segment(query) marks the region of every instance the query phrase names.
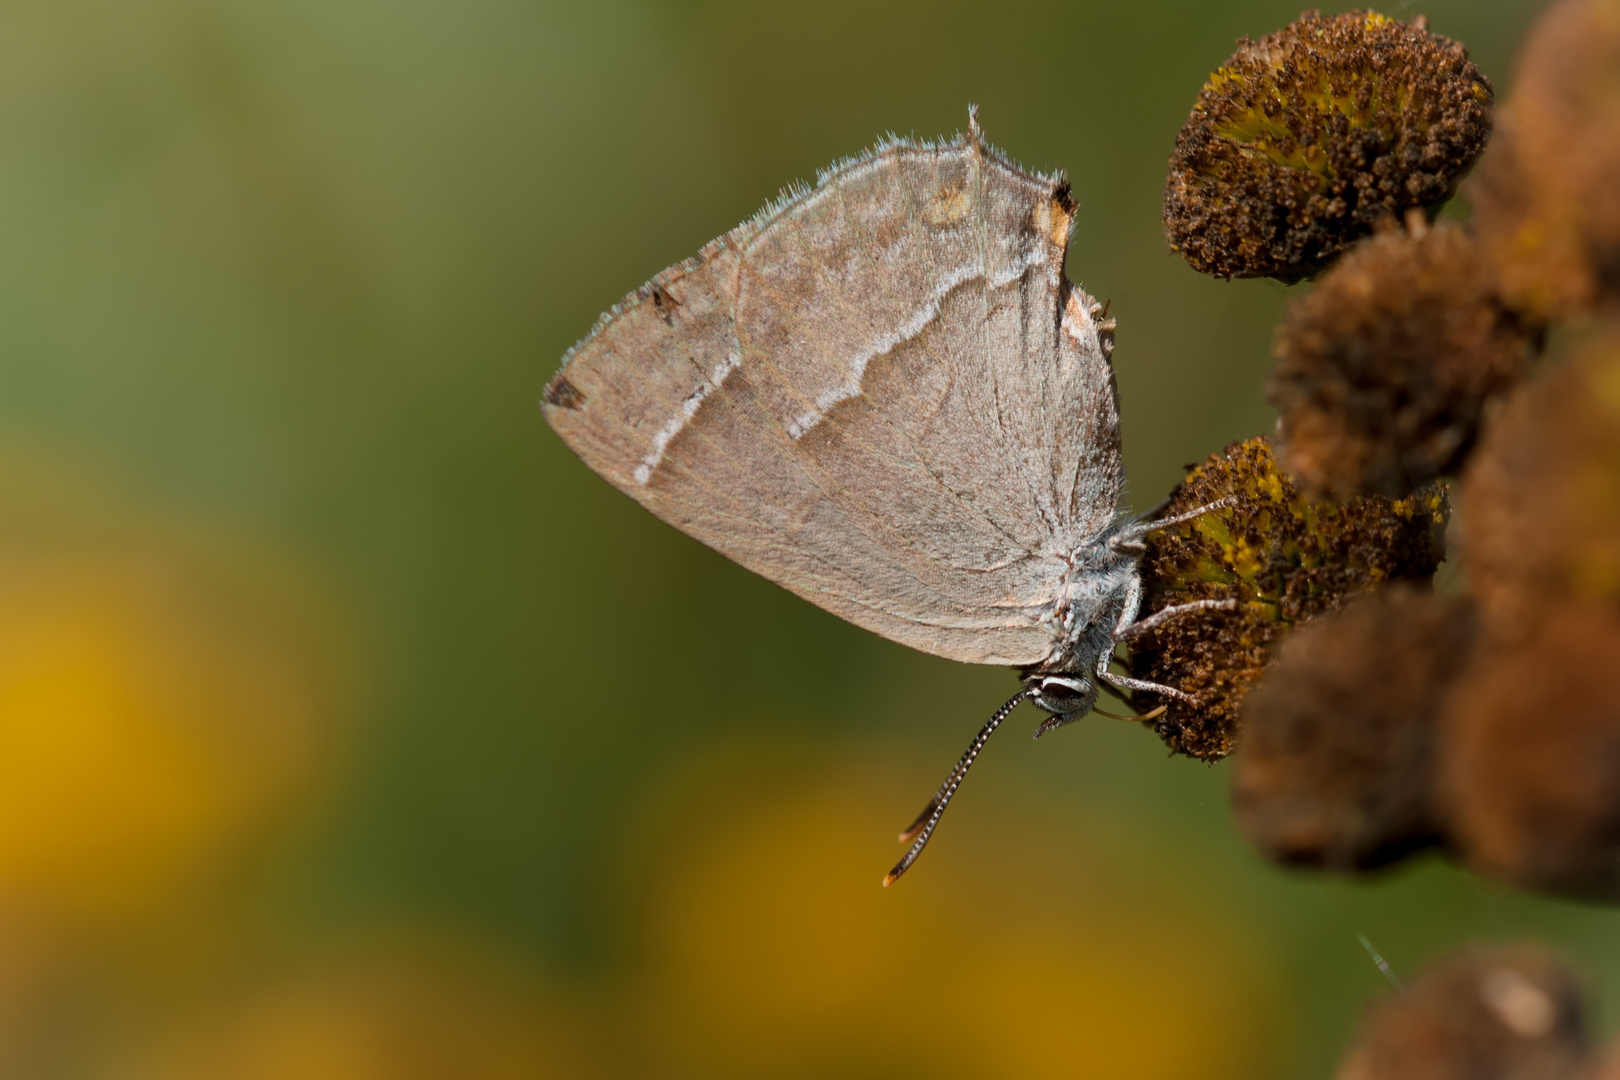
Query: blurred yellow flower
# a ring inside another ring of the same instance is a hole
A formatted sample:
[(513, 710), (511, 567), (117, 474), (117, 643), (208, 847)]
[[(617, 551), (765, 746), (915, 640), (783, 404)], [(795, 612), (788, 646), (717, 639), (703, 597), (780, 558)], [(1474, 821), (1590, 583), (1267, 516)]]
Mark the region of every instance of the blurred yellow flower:
[(260, 989), (232, 1010), (193, 1017), (185, 1036), (144, 1063), (118, 1073), (123, 1080), (447, 1080), (582, 1080), (597, 1076), (577, 1011), (561, 1004), (531, 980), (447, 941), (419, 938), (360, 949), (341, 961), (324, 963)]
[(1047, 822), (1034, 830), (1006, 818), (984, 822), (990, 790), (979, 790), (979, 809), (952, 822), (948, 850), (935, 851), (926, 870), (885, 891), (876, 884), (892, 853), (873, 825), (896, 815), (886, 783), (838, 772), (766, 785), (749, 804), (714, 808), (671, 835), (646, 902), (646, 965), (626, 1016), (626, 1040), (640, 1050), (644, 1075), (664, 1077), (822, 1076), (1045, 1077), (1219, 1078), (1254, 1075), (1260, 1046), (1275, 1023), (1262, 964), (1241, 925), (1207, 896), (1188, 904), (1146, 853), (1124, 854)]
[(895, 808), (891, 793), (862, 766), (782, 770), (776, 755), (744, 753), (721, 783), (711, 767), (687, 770), (651, 808), (660, 822), (635, 840), (631, 910), (640, 916), (621, 969), (594, 985), (576, 984), (567, 996), (439, 931), (386, 941), (275, 979), (250, 980), (241, 993), (190, 1015), (119, 1080), (484, 1080), (623, 1077), (627, 1080), (859, 1077), (1001, 1078), (1112, 1077), (1217, 1080), (1266, 1074), (1282, 1014), (1255, 943), (1213, 896), (1189, 904), (1150, 857), (1049, 822), (1017, 835), (991, 784), (979, 789), (978, 812), (961, 816), (927, 870), (886, 891), (876, 885), (889, 849), (871, 826)]
[[(306, 793), (336, 709), (332, 682), (318, 657), (317, 633), (301, 632), (270, 571), (251, 559), (227, 557), (99, 504), (89, 512), (75, 502), (96, 501), (93, 490), (63, 492), (51, 492), (61, 512), (0, 533), (0, 913), (91, 930), (127, 925), (171, 910), (187, 890), (211, 890)], [(41, 506), (10, 470), (0, 469), (0, 522), (11, 525)]]

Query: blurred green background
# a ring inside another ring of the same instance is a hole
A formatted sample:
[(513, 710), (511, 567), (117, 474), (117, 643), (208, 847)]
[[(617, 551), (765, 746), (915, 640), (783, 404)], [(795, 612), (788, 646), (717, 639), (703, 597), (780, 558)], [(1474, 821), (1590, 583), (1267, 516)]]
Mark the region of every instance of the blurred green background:
[[(1241, 34), (1275, 30), (1299, 9), (1261, 0), (823, 2), (412, 0), (17, 0), (0, 7), (0, 986), (0, 1074), (9, 1077), (1295, 1077), (1328, 1075), (1362, 1003), (1387, 985), (1357, 940), (1364, 934), (1401, 974), (1461, 939), (1535, 936), (1561, 947), (1612, 1005), (1620, 988), (1620, 926), (1608, 911), (1505, 894), (1430, 859), (1361, 885), (1268, 868), (1233, 833), (1222, 768), (1169, 759), (1148, 733), (1096, 718), (1040, 742), (1005, 734), (990, 748), (927, 857), (896, 889), (877, 888), (904, 825), (1015, 677), (923, 657), (840, 623), (663, 526), (587, 471), (544, 426), (536, 402), (561, 353), (625, 292), (747, 216), (781, 187), (891, 131), (938, 137), (961, 128), (973, 101), (991, 139), (1032, 168), (1067, 168), (1082, 206), (1068, 272), (1115, 309), (1127, 459), (1138, 509), (1158, 501), (1188, 463), (1273, 423), (1259, 391), (1283, 286), (1201, 279), (1165, 250), (1157, 213), (1167, 153), (1201, 83)], [(1421, 9), (1504, 89), (1532, 0), (1444, 0)]]

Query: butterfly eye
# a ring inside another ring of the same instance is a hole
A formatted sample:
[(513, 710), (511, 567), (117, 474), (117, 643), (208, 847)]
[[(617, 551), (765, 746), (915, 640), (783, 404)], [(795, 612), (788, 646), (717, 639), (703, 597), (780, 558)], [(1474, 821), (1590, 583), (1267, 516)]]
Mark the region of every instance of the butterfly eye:
[(1083, 678), (1071, 677), (1047, 677), (1042, 680), (1039, 686), (1039, 696), (1043, 703), (1043, 707), (1081, 702), (1091, 689), (1089, 681)]

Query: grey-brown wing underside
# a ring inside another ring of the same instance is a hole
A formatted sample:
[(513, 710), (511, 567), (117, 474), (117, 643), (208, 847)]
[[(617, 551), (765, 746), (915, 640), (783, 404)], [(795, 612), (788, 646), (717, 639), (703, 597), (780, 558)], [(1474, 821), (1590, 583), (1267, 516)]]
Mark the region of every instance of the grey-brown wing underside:
[(632, 294), (573, 350), (545, 392), (544, 413), (555, 430), (587, 464), (658, 516), (740, 563), (849, 621), (909, 646), (961, 661), (1022, 666), (1044, 661), (1058, 640), (1053, 613), (1075, 547), (1104, 529), (1114, 516), (1123, 481), (1108, 331), (1098, 326), (1096, 304), (1062, 277), (1073, 204), (1063, 180), (1027, 174), (990, 149), (975, 128), (950, 144), (891, 142), (824, 175), (814, 190), (796, 192)]

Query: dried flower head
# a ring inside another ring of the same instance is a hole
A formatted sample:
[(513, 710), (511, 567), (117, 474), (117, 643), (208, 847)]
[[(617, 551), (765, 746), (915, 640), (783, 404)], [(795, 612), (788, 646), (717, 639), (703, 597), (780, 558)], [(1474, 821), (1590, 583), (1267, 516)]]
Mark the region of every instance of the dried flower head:
[(1356, 245), (1322, 277), (1313, 292), (1290, 303), (1276, 338), (1268, 395), (1281, 414), (1283, 462), (1309, 489), (1338, 496), (1365, 491), (1400, 497), (1441, 476), (1456, 472), (1472, 449), (1488, 402), (1518, 382), (1537, 352), (1539, 335), (1501, 307), (1492, 293), (1494, 280), (1464, 230), (1442, 223), (1430, 229), (1414, 211), (1411, 232), (1388, 228)]
[(1170, 243), (1196, 269), (1222, 278), (1268, 276), (1291, 282), (1315, 273), (1384, 218), (1400, 218), (1411, 208), (1431, 209), (1449, 198), (1490, 137), (1492, 89), (1460, 44), (1428, 32), (1422, 21), (1407, 24), (1365, 10), (1324, 17), (1314, 10), (1258, 42), (1243, 37), (1236, 52), (1210, 77), (1178, 139), (1170, 164), (1163, 214)]
[(1261, 851), (1275, 861), (1345, 870), (1374, 869), (1441, 840), (1442, 830), (1433, 808), (1435, 734), (1446, 689), (1468, 655), (1473, 629), (1468, 605), (1410, 586), (1398, 585), (1352, 600), (1338, 613), (1314, 620), (1280, 645), (1277, 662), (1247, 697), (1243, 712), (1243, 752), (1236, 757), (1232, 780), (1233, 803), (1238, 826)]
[(1603, 604), (1620, 611), (1620, 325), (1588, 339), (1512, 395), (1486, 433), (1463, 478), (1463, 546), (1470, 582), (1488, 632), (1509, 645), (1530, 635), (1547, 611), (1568, 602)]
[(1340, 504), (1309, 502), (1279, 466), (1265, 437), (1232, 445), (1193, 469), (1175, 490), (1165, 512), (1172, 515), (1231, 496), (1234, 503), (1150, 536), (1142, 563), (1146, 611), (1200, 599), (1237, 600), (1239, 608), (1176, 619), (1132, 642), (1127, 665), (1133, 675), (1180, 688), (1200, 698), (1196, 706), (1173, 700), (1155, 724), (1158, 733), (1174, 751), (1205, 759), (1222, 758), (1234, 749), (1243, 697), (1270, 661), (1273, 644), (1306, 619), (1337, 609), (1346, 598), (1392, 580), (1428, 579), (1443, 556), (1441, 537), (1448, 512), (1444, 488), (1430, 486), (1401, 501), (1365, 495)]
[(1447, 750), (1441, 781), (1452, 831), (1471, 866), (1524, 887), (1620, 900), (1620, 646), (1620, 326), (1590, 336), (1513, 394), (1486, 434), (1464, 477), (1464, 562), (1491, 648), (1481, 652), (1452, 695), (1443, 720)]
[(1481, 650), (1456, 684), (1440, 724), (1439, 801), (1451, 835), (1471, 868), (1521, 887), (1612, 902), (1620, 901), (1620, 685), (1620, 607), (1549, 599), (1549, 608), (1525, 643)]
[(1620, 302), (1620, 0), (1564, 0), (1551, 6), (1537, 22), (1521, 52), (1513, 95), (1501, 110), (1498, 145), (1493, 145), (1467, 189), (1481, 237), (1491, 254), (1505, 299), (1531, 316), (1545, 319), (1566, 315), (1601, 301)]
[(1335, 1080), (1394, 1080), (1400, 1078), (1431, 1080), (1561, 1080), (1581, 1074), (1590, 1053), (1580, 983), (1572, 972), (1543, 948), (1522, 944), (1472, 947), (1452, 955), (1420, 972), (1399, 994), (1387, 994), (1370, 1005)]

